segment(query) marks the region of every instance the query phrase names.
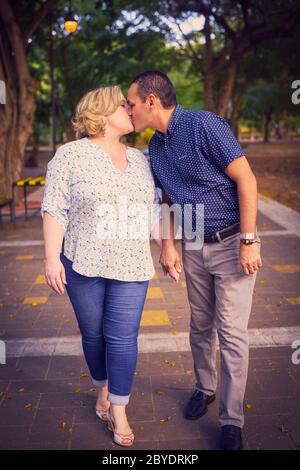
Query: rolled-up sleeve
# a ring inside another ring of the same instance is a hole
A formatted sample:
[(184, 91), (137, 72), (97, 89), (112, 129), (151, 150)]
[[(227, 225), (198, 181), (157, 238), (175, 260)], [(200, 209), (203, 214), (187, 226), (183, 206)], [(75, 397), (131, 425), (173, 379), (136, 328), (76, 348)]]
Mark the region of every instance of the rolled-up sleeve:
[(59, 224), (66, 230), (69, 222), (68, 215), (70, 204), (70, 157), (64, 154), (64, 150), (60, 148), (56, 152), (54, 156), (47, 166), (45, 190), (41, 208), (41, 216), (43, 217), (45, 212), (47, 212), (56, 219)]

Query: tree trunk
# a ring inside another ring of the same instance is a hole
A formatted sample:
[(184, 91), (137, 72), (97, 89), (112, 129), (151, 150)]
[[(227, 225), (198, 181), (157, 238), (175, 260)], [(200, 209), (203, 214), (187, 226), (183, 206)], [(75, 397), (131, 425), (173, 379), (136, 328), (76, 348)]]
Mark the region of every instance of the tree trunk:
[(12, 193), (12, 182), (20, 178), (23, 170), (25, 148), (28, 140), (32, 133), (32, 127), (36, 106), (35, 97), (38, 86), (37, 82), (30, 75), (26, 56), (27, 36), (32, 34), (37, 26), (58, 0), (46, 0), (34, 14), (29, 30), (21, 26), (16, 19), (9, 0), (0, 0), (0, 79), (6, 83), (6, 104), (0, 106), (0, 195), (10, 197)]
[(35, 109), (35, 95), (37, 87), (36, 83), (30, 75), (26, 61), (25, 48), (20, 29), (14, 17), (13, 12), (8, 1), (1, 0), (0, 10), (1, 20), (1, 52), (0, 79), (5, 80), (7, 92), (6, 103), (0, 109), (0, 193), (7, 198), (11, 195), (11, 188), (12, 182), (20, 177), (22, 173), (24, 163), (23, 158), (26, 144), (32, 132), (32, 126)]
[(270, 125), (272, 117), (272, 111), (268, 111), (270, 110), (266, 111), (265, 111), (264, 115), (265, 119), (264, 124), (264, 142), (267, 143), (269, 142), (269, 139)]
[(227, 67), (226, 73), (224, 81), (219, 98), (218, 103), (217, 111), (220, 116), (226, 117), (228, 106), (229, 100), (232, 94), (233, 89), (236, 77), (237, 69), (237, 58), (231, 59)]
[(11, 196), (11, 183), (15, 176), (18, 172), (19, 156), (16, 152), (15, 145), (17, 138), (16, 130), (17, 114), (17, 99), (14, 88), (7, 80), (4, 71), (4, 65), (2, 61), (0, 63), (0, 79), (4, 81), (6, 85), (6, 100), (5, 104), (0, 106), (0, 196), (9, 197)]
[(213, 86), (213, 75), (208, 69), (204, 75), (204, 109), (208, 111), (215, 111), (214, 101)]

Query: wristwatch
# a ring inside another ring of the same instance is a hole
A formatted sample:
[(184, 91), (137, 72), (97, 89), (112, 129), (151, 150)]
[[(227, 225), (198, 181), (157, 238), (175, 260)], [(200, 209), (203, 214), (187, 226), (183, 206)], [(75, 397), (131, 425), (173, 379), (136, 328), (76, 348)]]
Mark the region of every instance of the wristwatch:
[(258, 237), (256, 233), (240, 233), (240, 241), (245, 245), (250, 245), (254, 243), (260, 243), (258, 239)]

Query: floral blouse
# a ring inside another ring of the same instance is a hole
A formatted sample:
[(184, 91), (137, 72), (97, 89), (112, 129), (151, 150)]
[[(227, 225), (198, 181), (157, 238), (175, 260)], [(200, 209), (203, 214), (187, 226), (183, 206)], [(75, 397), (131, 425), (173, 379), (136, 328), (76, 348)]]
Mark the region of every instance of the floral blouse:
[(45, 191), (41, 209), (41, 215), (47, 212), (54, 217), (65, 230), (64, 239), (64, 255), (73, 262), (73, 269), (80, 274), (91, 277), (96, 276), (125, 281), (140, 281), (152, 279), (154, 270), (150, 247), (151, 228), (159, 221), (159, 205), (149, 161), (138, 149), (126, 147), (128, 165), (124, 171), (116, 168), (108, 154), (97, 144), (90, 142), (87, 137), (62, 145), (48, 164), (47, 169)]

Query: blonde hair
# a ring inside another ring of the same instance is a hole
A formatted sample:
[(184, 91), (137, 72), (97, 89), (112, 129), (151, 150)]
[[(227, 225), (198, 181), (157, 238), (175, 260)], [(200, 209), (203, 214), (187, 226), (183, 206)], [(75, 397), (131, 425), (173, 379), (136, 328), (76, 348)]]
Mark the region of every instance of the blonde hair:
[(93, 136), (99, 134), (104, 136), (105, 130), (105, 124), (106, 122), (105, 117), (114, 113), (125, 98), (119, 86), (111, 86), (109, 87), (102, 87), (91, 91), (85, 94), (79, 102), (76, 108), (74, 117), (72, 120), (72, 124), (76, 134), (76, 138), (80, 138), (86, 135)]

